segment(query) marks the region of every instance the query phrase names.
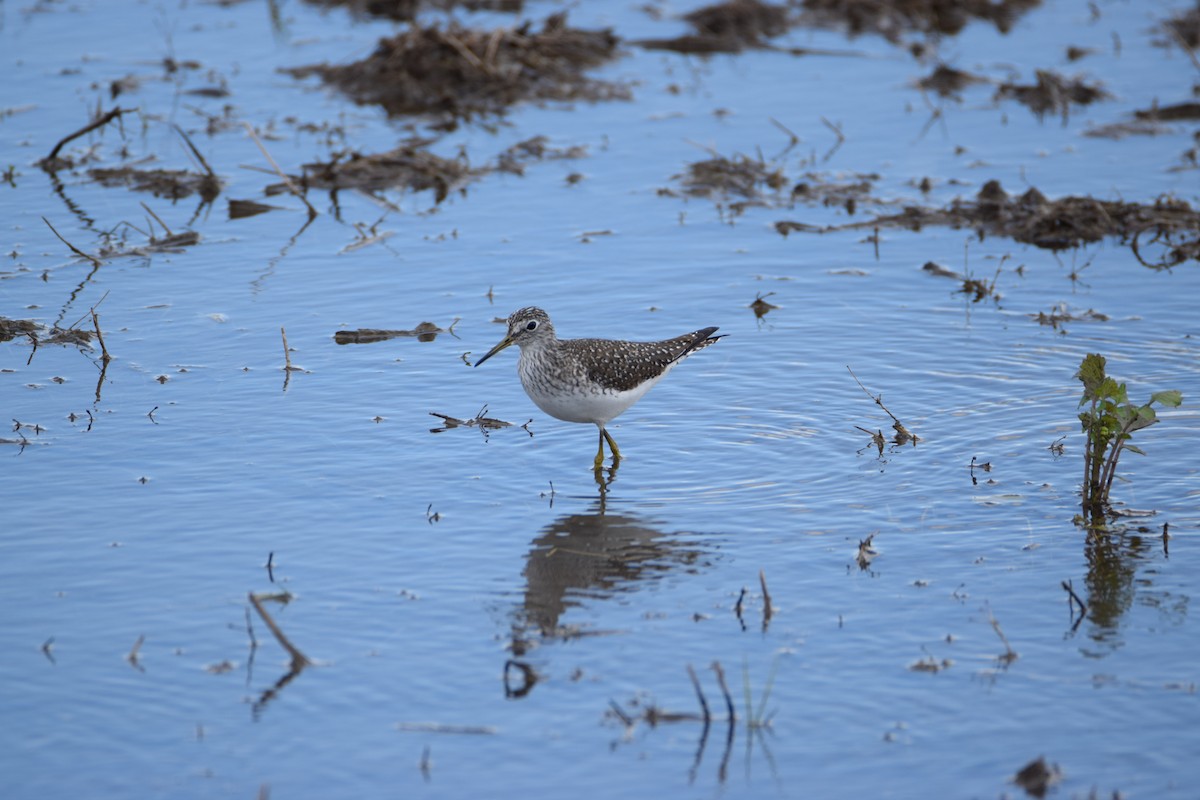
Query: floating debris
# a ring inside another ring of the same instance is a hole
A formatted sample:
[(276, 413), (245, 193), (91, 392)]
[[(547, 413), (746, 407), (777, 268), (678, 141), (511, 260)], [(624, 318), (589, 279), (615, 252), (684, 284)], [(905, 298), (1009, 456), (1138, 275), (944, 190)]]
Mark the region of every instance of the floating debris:
[(769, 292), (765, 295), (757, 294), (756, 299), (748, 306), (755, 314), (756, 318), (761, 319), (772, 310), (779, 308), (778, 306), (767, 302), (766, 298), (774, 295), (774, 292)]
[(987, 83), (987, 79), (967, 72), (949, 67), (940, 63), (931, 74), (919, 80), (916, 85), (923, 90), (932, 91), (942, 97), (957, 99), (961, 99), (961, 92), (966, 88), (972, 85)]
[(1058, 330), (1063, 323), (1080, 321), (1103, 322), (1109, 321), (1109, 316), (1090, 308), (1083, 311), (1070, 311), (1065, 303), (1059, 303), (1048, 312), (1039, 312), (1027, 315), (1035, 320), (1039, 325), (1048, 326)]
[(415, 20), (418, 12), (423, 9), (433, 9), (446, 11), (461, 7), (468, 11), (485, 11), (519, 13), (523, 10), (523, 0), (389, 0), (385, 3), (378, 0), (304, 0), (311, 5), (326, 8), (347, 8), (354, 16), (384, 18), (401, 22), (411, 22)]
[(36, 347), (47, 344), (58, 345), (89, 345), (95, 335), (95, 331), (72, 328), (61, 328), (56, 325), (48, 328), (32, 320), (16, 320), (0, 316), (0, 342), (6, 342), (20, 336), (28, 337)]
[(1154, 42), (1161, 46), (1176, 46), (1184, 48), (1195, 58), (1195, 53), (1200, 47), (1200, 3), (1187, 11), (1166, 20), (1159, 25), (1158, 30), (1165, 34), (1167, 40)]
[(633, 43), (645, 48), (696, 54), (719, 53), (738, 53), (745, 49), (766, 47), (765, 40), (786, 32), (792, 22), (786, 6), (769, 4), (756, 0), (730, 0), (726, 2), (703, 7), (687, 14), (683, 18), (693, 29), (693, 33), (665, 39), (645, 39)]
[(786, 185), (787, 180), (782, 170), (761, 160), (737, 154), (732, 158), (718, 156), (689, 164), (687, 174), (675, 178), (681, 180), (686, 194), (701, 197), (737, 195), (748, 199), (758, 199), (762, 197), (766, 188), (777, 192)]
[(484, 431), (510, 427), (514, 424), (495, 418), (486, 417), (487, 407), (486, 404), (475, 417), (465, 420), (460, 419), (436, 412), (428, 412), (443, 421), (443, 426), (431, 429), (431, 433), (438, 433), (458, 427), (478, 427)]
[(523, 176), (527, 163), (549, 160), (563, 160), (585, 158), (588, 154), (587, 146), (577, 145), (565, 148), (553, 147), (549, 145), (549, 138), (543, 135), (537, 135), (511, 146), (496, 157), (494, 170)]
[(1008, 82), (1000, 84), (995, 95), (996, 100), (1011, 98), (1027, 106), (1041, 120), (1049, 113), (1057, 113), (1066, 124), (1072, 104), (1083, 106), (1113, 97), (1097, 83), (1088, 84), (1078, 77), (1067, 79), (1050, 70), (1036, 70), (1036, 84), (1024, 85)]
[(254, 216), (274, 210), (280, 210), (280, 207), (266, 204), (251, 200), (241, 200), (232, 198), (228, 200), (228, 211), (230, 220), (241, 219)]
[(878, 554), (872, 543), (875, 534), (871, 534), (865, 539), (859, 541), (856, 556), (856, 562), (862, 571), (867, 569), (872, 561)]
[(1138, 135), (1164, 135), (1172, 132), (1171, 128), (1149, 119), (1113, 123), (1089, 128), (1083, 132), (1083, 136), (1116, 140)]
[(1200, 102), (1189, 101), (1166, 106), (1155, 105), (1148, 109), (1134, 111), (1134, 117), (1140, 120), (1167, 121), (1191, 121), (1200, 120)]
[[(1070, 196), (1051, 201), (1034, 187), (1019, 196), (1010, 197), (996, 180), (986, 182), (973, 200), (957, 199), (941, 210), (909, 205), (900, 213), (839, 226), (821, 227), (783, 221), (776, 223), (776, 228), (783, 236), (792, 231), (818, 231), (889, 227), (917, 231), (932, 225), (974, 229), (981, 237), (985, 234), (1009, 237), (1019, 242), (1054, 251), (1074, 248), (1112, 236), (1120, 238), (1138, 253), (1138, 247), (1153, 243), (1166, 247), (1167, 251), (1159, 262), (1148, 262), (1138, 255), (1144, 265), (1155, 268), (1168, 268), (1183, 261), (1200, 257), (1200, 243), (1191, 239), (1200, 228), (1200, 211), (1195, 210), (1185, 201), (1164, 195), (1150, 204), (1102, 200), (1087, 196)], [(1144, 234), (1152, 234), (1145, 243), (1138, 241)]]
[(1012, 782), (1021, 788), (1032, 797), (1041, 798), (1045, 796), (1050, 787), (1061, 780), (1062, 772), (1057, 764), (1048, 764), (1043, 756), (1039, 757), (1021, 768), (1013, 777)]
[(1007, 33), (1019, 17), (1041, 4), (1041, 0), (962, 0), (953, 3), (942, 0), (802, 0), (802, 22), (809, 26), (845, 28), (852, 37), (870, 32), (879, 35), (894, 43), (902, 42), (906, 34), (916, 33), (928, 36), (957, 34), (973, 19), (992, 22), (1001, 33)]
[(166, 199), (177, 200), (198, 194), (204, 203), (209, 203), (220, 194), (221, 186), (219, 179), (210, 174), (202, 174), (181, 170), (157, 169), (145, 170), (126, 167), (112, 168), (93, 168), (88, 170), (88, 176), (105, 187), (127, 187), (137, 191), (145, 191)]
[[(336, 152), (329, 162), (316, 162), (303, 165), (303, 175), (292, 179), (303, 186), (333, 191), (347, 189), (353, 189), (370, 192), (399, 188), (417, 192), (431, 189), (435, 194), (435, 203), (441, 203), (452, 190), (459, 187), (472, 174), (469, 166), (464, 160), (443, 158), (419, 147), (426, 142), (406, 144), (384, 153), (365, 155), (352, 151)], [(273, 184), (265, 189), (268, 195), (283, 193), (288, 190), (285, 184)]]
[(629, 99), (627, 86), (586, 78), (583, 71), (615, 58), (619, 39), (609, 30), (584, 30), (568, 27), (564, 12), (548, 17), (537, 32), (529, 21), (514, 29), (474, 30), (453, 22), (446, 26), (415, 26), (379, 42), (374, 53), (362, 61), (341, 65), (318, 64), (283, 70), (297, 78), (315, 76), (351, 96), (358, 104), (380, 104), (390, 116), (428, 115), (452, 121), (500, 114), (516, 103), (533, 100), (565, 101)]
[(909, 665), (908, 670), (916, 672), (926, 672), (935, 674), (951, 667), (954, 662), (950, 659), (945, 659), (939, 660), (928, 654), (927, 656)]
[(448, 329), (444, 329), (431, 322), (422, 322), (411, 330), (366, 329), (346, 330), (337, 331), (334, 335), (335, 342), (340, 345), (353, 344), (370, 344), (395, 338), (414, 337), (421, 342), (431, 342), (435, 340), (438, 334), (447, 333), (453, 334), (453, 327), (458, 321), (457, 317)]

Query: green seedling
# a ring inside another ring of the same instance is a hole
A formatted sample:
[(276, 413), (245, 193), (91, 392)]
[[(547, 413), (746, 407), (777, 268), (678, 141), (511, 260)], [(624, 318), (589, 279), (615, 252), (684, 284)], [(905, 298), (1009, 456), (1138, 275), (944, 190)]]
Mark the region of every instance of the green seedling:
[(1177, 389), (1153, 393), (1148, 401), (1139, 407), (1128, 401), (1126, 383), (1118, 383), (1106, 374), (1106, 358), (1097, 354), (1088, 354), (1083, 360), (1076, 376), (1083, 384), (1084, 390), (1079, 405), (1088, 407), (1079, 414), (1083, 433), (1087, 436), (1082, 491), (1083, 510), (1090, 516), (1098, 516), (1109, 504), (1109, 496), (1119, 458), (1123, 452), (1130, 451), (1144, 455), (1142, 450), (1129, 442), (1133, 433), (1159, 422), (1153, 404), (1158, 403), (1165, 407), (1178, 407), (1183, 397)]

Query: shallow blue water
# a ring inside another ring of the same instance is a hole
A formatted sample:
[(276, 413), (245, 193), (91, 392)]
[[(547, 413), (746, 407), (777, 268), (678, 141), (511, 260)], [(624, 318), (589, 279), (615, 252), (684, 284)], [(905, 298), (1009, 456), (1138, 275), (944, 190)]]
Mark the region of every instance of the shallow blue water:
[[(1196, 585), (1198, 368), (1195, 264), (1153, 274), (1113, 241), (1058, 255), (963, 231), (882, 232), (878, 258), (864, 231), (779, 237), (773, 222), (845, 223), (840, 207), (751, 208), (735, 218), (709, 200), (659, 196), (705, 150), (773, 157), (788, 145), (773, 117), (803, 139), (777, 162), (790, 177), (879, 172), (878, 197), (920, 200), (910, 181), (932, 176), (936, 205), (996, 177), (1009, 189), (1146, 201), (1170, 191), (1195, 204), (1195, 171), (1174, 171), (1191, 131), (1115, 142), (1082, 134), (1145, 106), (1186, 100), (1195, 75), (1185, 55), (1149, 44), (1168, 5), (1059, 3), (1034, 11), (1007, 38), (978, 23), (941, 46), (950, 62), (999, 80), (1046, 66), (1101, 79), (1117, 98), (1044, 123), (987, 87), (970, 89), (922, 136), (930, 111), (911, 83), (932, 69), (879, 40), (794, 29), (785, 44), (860, 52), (856, 58), (753, 53), (703, 60), (634, 49), (596, 75), (636, 82), (631, 103), (518, 108), (496, 132), (466, 126), (435, 146), (481, 164), (514, 143), (542, 133), (556, 146), (588, 145), (587, 158), (531, 164), (524, 176), (490, 175), (435, 208), (430, 195), (390, 196), (400, 214), (347, 191), (337, 220), (327, 197), (314, 192), (315, 222), (289, 197), (266, 199), (286, 210), (229, 222), (223, 199), (260, 197), (270, 167), (239, 124), (209, 136), (196, 110), (277, 131), (264, 143), (285, 170), (329, 154), (325, 139), (286, 120), (335, 121), (362, 153), (391, 148), (401, 134), (377, 112), (276, 72), (276, 67), (362, 57), (392, 27), (287, 3), (281, 31), (261, 6), (125, 3), (1, 7), (0, 166), (15, 164), (15, 186), (0, 186), (7, 263), (0, 270), (0, 316), (70, 324), (96, 306), (112, 360), (100, 385), (96, 351), (15, 340), (0, 345), (0, 412), (24, 425), (2, 446), (0, 565), (3, 793), (6, 797), (253, 796), (265, 785), (274, 797), (520, 795), (857, 796), (1018, 796), (1008, 778), (1039, 753), (1064, 769), (1060, 795), (1193, 796), (1197, 637), (1189, 606)], [(713, 324), (730, 336), (690, 360), (612, 426), (626, 459), (603, 494), (590, 473), (596, 431), (544, 417), (520, 390), (511, 350), (475, 370), (467, 367), (503, 335), (492, 320), (530, 303), (549, 309), (562, 335), (654, 339)], [(123, 220), (146, 228), (142, 200), (178, 231), (196, 210), (60, 172), (61, 194), (33, 163), (108, 98), (108, 80), (141, 74), (140, 89), (116, 101), (142, 113), (68, 148), (117, 165), (120, 146), (178, 169), (190, 162), (168, 122), (183, 125), (226, 183), (223, 198), (191, 223), (203, 241), (183, 252), (107, 259), (98, 270), (70, 256), (39, 217), (86, 251)], [(1126, 507), (1158, 512), (1099, 545), (1073, 524), (1082, 455), (1073, 375), (1084, 353), (1101, 352), (1135, 399), (1176, 387), (1186, 402), (1138, 437), (1148, 456), (1126, 455), (1115, 496)], [(614, 25), (624, 37), (674, 35), (680, 24), (609, 5), (572, 9), (573, 25)], [(292, 602), (268, 607), (291, 641), (317, 663), (288, 681), (289, 659), (248, 605), (247, 593), (289, 590)], [(1000, 301), (974, 304), (919, 268), (928, 261), (996, 278)], [(847, 367), (922, 439), (878, 456), (859, 427), (888, 431), (891, 421), (856, 384)], [(427, 320), (454, 333), (341, 347), (331, 337), (340, 328), (412, 328)], [(697, 713), (691, 664), (718, 720), (647, 724), (645, 708)], [(468, 419), (484, 407), (514, 427), (433, 432), (437, 412)], [(1109, 316), (1055, 330), (1030, 318), (1060, 305)], [(727, 756), (727, 723), (712, 661), (722, 663), (739, 719)], [(1073, 628), (1062, 580), (1089, 600), (1090, 617)], [(770, 729), (748, 728), (744, 686), (769, 715)], [(341, 252), (379, 218), (387, 242)], [(859, 541), (870, 535), (879, 554), (865, 570), (854, 563)], [(181, 93), (224, 81), (232, 94), (218, 101)], [(162, 80), (165, 55), (203, 65)], [(1064, 63), (1068, 43), (1101, 49), (1076, 65)], [(285, 376), (281, 326), (302, 371)], [(766, 293), (777, 308), (758, 321), (747, 305)], [(762, 570), (775, 612), (763, 630)], [(841, 126), (847, 141), (825, 162), (836, 139), (821, 117)], [(503, 16), (462, 16), (475, 25), (511, 24)], [(993, 617), (1019, 657), (1007, 660)]]

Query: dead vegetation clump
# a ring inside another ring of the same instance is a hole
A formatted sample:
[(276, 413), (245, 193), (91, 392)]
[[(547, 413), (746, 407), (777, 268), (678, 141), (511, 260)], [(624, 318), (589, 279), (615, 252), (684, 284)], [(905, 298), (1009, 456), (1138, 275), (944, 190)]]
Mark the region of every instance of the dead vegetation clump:
[(676, 177), (681, 179), (685, 193), (694, 197), (737, 196), (752, 200), (763, 198), (765, 189), (777, 192), (785, 186), (787, 181), (783, 171), (759, 159), (753, 159), (740, 154), (731, 158), (719, 156), (689, 164), (687, 173)]
[(583, 158), (588, 154), (586, 145), (578, 145), (562, 148), (552, 146), (548, 137), (541, 135), (537, 135), (513, 145), (498, 155), (495, 162), (495, 171), (519, 175), (523, 175), (527, 164), (550, 160), (569, 160)]
[(931, 91), (942, 97), (956, 99), (961, 99), (961, 92), (969, 86), (982, 83), (987, 83), (987, 79), (967, 72), (939, 64), (931, 74), (919, 80), (917, 84), (922, 90)]
[(501, 114), (517, 102), (536, 100), (556, 101), (628, 99), (628, 87), (584, 77), (583, 71), (614, 58), (619, 40), (610, 30), (584, 30), (568, 27), (565, 13), (547, 17), (540, 31), (534, 31), (529, 21), (516, 28), (484, 31), (465, 28), (454, 22), (446, 26), (414, 26), (394, 36), (380, 40), (374, 53), (364, 60), (344, 65), (312, 65), (284, 70), (295, 77), (316, 76), (347, 94), (359, 104), (379, 104), (392, 116), (427, 115), (454, 120)]
[(452, 191), (464, 190), (469, 183), (493, 172), (503, 172), (522, 175), (528, 164), (548, 160), (584, 158), (587, 154), (586, 146), (553, 147), (546, 136), (535, 136), (512, 145), (484, 166), (472, 167), (464, 157), (444, 158), (425, 149), (430, 140), (415, 139), (384, 153), (364, 154), (351, 150), (335, 152), (328, 161), (304, 164), (300, 176), (285, 176), (286, 180), (266, 187), (266, 195), (276, 195), (289, 191), (288, 180), (302, 191), (312, 188), (327, 191), (354, 190), (377, 195), (385, 190), (433, 191), (436, 205), (445, 200)]
[[(303, 174), (293, 179), (302, 187), (333, 191), (349, 189), (373, 193), (389, 189), (400, 188), (416, 192), (431, 190), (435, 193), (435, 202), (439, 203), (471, 177), (473, 171), (464, 160), (443, 158), (423, 149), (421, 143), (404, 145), (383, 153), (364, 155), (352, 150), (334, 153), (329, 162), (316, 162), (303, 165)], [(277, 194), (287, 191), (285, 184), (273, 184), (266, 189), (268, 195)]]
[(1168, 19), (1162, 22), (1158, 29), (1167, 36), (1167, 41), (1156, 43), (1166, 46), (1173, 44), (1184, 48), (1193, 55), (1200, 47), (1200, 2), (1196, 2), (1193, 8)]
[(1135, 118), (1139, 120), (1161, 121), (1165, 122), (1178, 121), (1189, 121), (1200, 120), (1200, 102), (1190, 101), (1164, 106), (1155, 105), (1148, 109), (1134, 111)]
[[(1142, 264), (1155, 269), (1169, 268), (1189, 260), (1200, 260), (1200, 213), (1183, 200), (1164, 196), (1149, 204), (1101, 200), (1088, 196), (1069, 196), (1051, 201), (1034, 187), (1019, 196), (1009, 196), (997, 180), (986, 183), (973, 200), (957, 199), (941, 210), (909, 205), (901, 213), (845, 225), (842, 229), (893, 227), (917, 231), (930, 225), (975, 229), (979, 235), (1005, 236), (1019, 242), (1054, 251), (1076, 248), (1112, 236), (1129, 245)], [(1161, 252), (1160, 256), (1148, 259), (1145, 252), (1151, 248)], [(811, 226), (799, 226), (788, 230), (812, 230)], [(788, 222), (776, 223), (777, 230)]]
[(847, 29), (851, 37), (867, 33), (879, 34), (892, 42), (900, 42), (907, 34), (914, 33), (930, 36), (958, 34), (972, 19), (991, 22), (1003, 33), (1007, 33), (1018, 18), (1040, 4), (1042, 0), (802, 0), (803, 22), (816, 27), (839, 27)]
[(876, 173), (854, 173), (834, 179), (820, 173), (808, 172), (793, 186), (790, 200), (811, 205), (821, 205), (827, 207), (843, 207), (850, 216), (854, 214), (859, 203), (872, 200), (871, 194), (880, 175)]
[(520, 13), (523, 8), (523, 0), (306, 0), (309, 4), (324, 8), (347, 8), (354, 16), (383, 18), (404, 22), (414, 21), (419, 10), (429, 9), (446, 11), (459, 8), (469, 11), (486, 11)]
[(996, 100), (1012, 98), (1026, 106), (1041, 120), (1050, 112), (1061, 116), (1065, 125), (1068, 118), (1071, 105), (1085, 106), (1101, 100), (1110, 99), (1111, 95), (1097, 83), (1090, 84), (1077, 77), (1068, 79), (1050, 70), (1037, 70), (1035, 84), (1001, 83), (994, 96)]
[(56, 325), (48, 328), (32, 320), (10, 319), (0, 315), (0, 342), (10, 341), (17, 337), (27, 337), (36, 347), (44, 344), (65, 345), (89, 345), (94, 335), (92, 331), (73, 328), (62, 328)]
[(738, 53), (745, 49), (766, 46), (766, 39), (782, 34), (790, 27), (792, 20), (786, 7), (754, 0), (729, 0), (725, 2), (703, 7), (684, 16), (684, 20), (692, 27), (693, 33), (671, 38), (641, 40), (635, 43), (649, 49), (701, 54), (708, 53)]
[(126, 166), (111, 168), (93, 168), (88, 170), (88, 176), (105, 187), (127, 187), (137, 191), (144, 191), (165, 199), (178, 200), (198, 193), (203, 202), (210, 203), (221, 193), (221, 181), (212, 173), (201, 174), (182, 170), (156, 169), (138, 169)]

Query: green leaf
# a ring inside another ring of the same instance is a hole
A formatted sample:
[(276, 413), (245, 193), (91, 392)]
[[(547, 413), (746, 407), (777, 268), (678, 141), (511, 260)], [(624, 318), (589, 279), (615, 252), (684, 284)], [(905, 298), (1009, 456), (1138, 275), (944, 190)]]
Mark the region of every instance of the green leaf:
[(1106, 359), (1098, 354), (1087, 354), (1082, 361), (1076, 376), (1083, 384), (1085, 396), (1094, 396), (1106, 377), (1105, 372)]
[(1178, 407), (1182, 401), (1182, 393), (1178, 390), (1164, 390), (1166, 391), (1155, 392), (1151, 397), (1149, 403), (1160, 402), (1163, 406), (1172, 407)]
[(1123, 450), (1135, 453), (1141, 455), (1147, 455), (1140, 448), (1134, 445), (1130, 444), (1126, 444)]

